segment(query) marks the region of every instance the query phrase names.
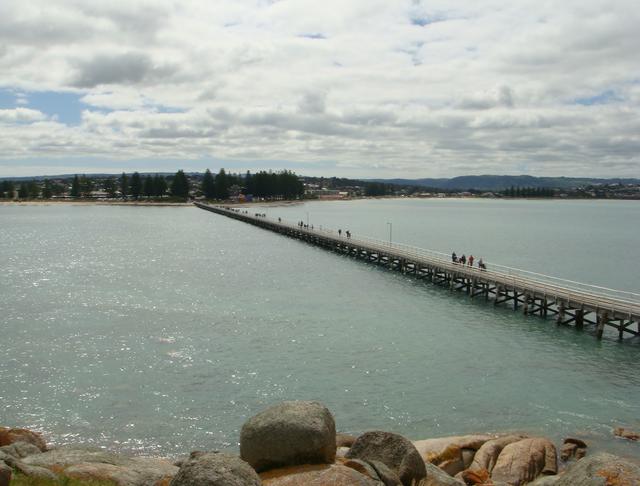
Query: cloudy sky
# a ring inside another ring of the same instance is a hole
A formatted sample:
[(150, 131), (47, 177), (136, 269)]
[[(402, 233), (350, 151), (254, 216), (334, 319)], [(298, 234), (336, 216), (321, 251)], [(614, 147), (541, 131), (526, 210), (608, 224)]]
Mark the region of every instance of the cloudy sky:
[(640, 176), (640, 11), (637, 0), (434, 0), (0, 0), (0, 176), (88, 172), (225, 169), (235, 171), (290, 168), (301, 174), (356, 177), (447, 177), (466, 174), (516, 174), (586, 176)]

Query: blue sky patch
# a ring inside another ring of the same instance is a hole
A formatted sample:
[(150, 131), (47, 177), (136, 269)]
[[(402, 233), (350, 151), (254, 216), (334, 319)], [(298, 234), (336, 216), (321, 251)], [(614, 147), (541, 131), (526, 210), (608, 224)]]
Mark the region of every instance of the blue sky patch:
[(86, 105), (80, 101), (81, 95), (73, 93), (55, 92), (48, 91), (44, 92), (28, 92), (9, 90), (0, 90), (0, 108), (5, 109), (13, 109), (18, 107), (22, 107), (37, 110), (51, 117), (55, 117), (59, 122), (71, 125), (76, 125), (80, 123), (82, 110), (86, 108)]
[(574, 103), (587, 106), (605, 104), (622, 101), (622, 98), (616, 94), (613, 90), (606, 90), (596, 95), (589, 97), (578, 98), (574, 100)]

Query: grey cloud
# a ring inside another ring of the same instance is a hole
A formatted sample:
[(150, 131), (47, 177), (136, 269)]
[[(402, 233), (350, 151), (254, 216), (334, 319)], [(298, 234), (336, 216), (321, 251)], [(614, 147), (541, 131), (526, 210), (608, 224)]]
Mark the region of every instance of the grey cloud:
[(171, 76), (178, 68), (169, 66), (158, 67), (154, 65), (151, 59), (147, 54), (139, 53), (126, 53), (121, 55), (99, 55), (88, 61), (81, 61), (77, 63), (77, 73), (72, 82), (72, 86), (80, 88), (93, 88), (100, 85), (122, 84), (126, 85), (157, 81), (165, 77)]
[(306, 93), (298, 105), (299, 112), (309, 114), (315, 114), (324, 113), (326, 106), (326, 93)]

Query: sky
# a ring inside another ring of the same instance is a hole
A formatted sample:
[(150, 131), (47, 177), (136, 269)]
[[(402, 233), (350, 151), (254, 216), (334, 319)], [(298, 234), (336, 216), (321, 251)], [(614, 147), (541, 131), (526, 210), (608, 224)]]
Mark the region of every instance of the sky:
[(537, 176), (640, 177), (640, 9), (636, 0), (431, 0), (108, 0), (0, 0), (0, 177), (76, 173), (226, 169), (231, 171), (291, 169), (302, 175), (378, 178), (450, 177), (475, 174), (525, 174)]

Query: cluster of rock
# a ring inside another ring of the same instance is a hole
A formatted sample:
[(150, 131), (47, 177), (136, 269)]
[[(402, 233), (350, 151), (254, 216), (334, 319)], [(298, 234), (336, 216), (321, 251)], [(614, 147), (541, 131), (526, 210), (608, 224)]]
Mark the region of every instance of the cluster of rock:
[(565, 439), (559, 459), (573, 463), (559, 475), (557, 453), (553, 443), (547, 439), (520, 435), (475, 435), (411, 441), (397, 434), (379, 431), (367, 432), (357, 437), (337, 434), (334, 418), (328, 409), (318, 402), (282, 402), (249, 419), (242, 428), (239, 455), (214, 452), (192, 452), (189, 457), (176, 463), (156, 458), (130, 457), (97, 449), (61, 447), (48, 450), (41, 436), (24, 429), (0, 429), (0, 486), (8, 486), (13, 470), (25, 475), (55, 479), (61, 477), (110, 481), (119, 486), (390, 486), (461, 486), (478, 485), (593, 486), (620, 486), (640, 484), (640, 467), (632, 462), (604, 453), (585, 457), (587, 445), (579, 439)]

